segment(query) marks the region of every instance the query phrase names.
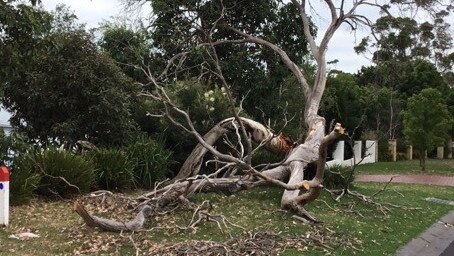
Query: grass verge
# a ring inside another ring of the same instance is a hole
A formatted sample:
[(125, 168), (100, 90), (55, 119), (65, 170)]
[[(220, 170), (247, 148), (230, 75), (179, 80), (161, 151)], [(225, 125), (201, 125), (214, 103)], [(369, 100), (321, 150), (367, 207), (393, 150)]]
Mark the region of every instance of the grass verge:
[(428, 159), (427, 162), (426, 171), (422, 172), (419, 166), (419, 160), (409, 160), (393, 162), (380, 162), (368, 164), (360, 165), (356, 167), (357, 174), (420, 174), (443, 175), (454, 176), (454, 159)]
[[(411, 207), (421, 207), (420, 211), (395, 208), (383, 215), (374, 205), (365, 204), (355, 199), (345, 198), (339, 203), (333, 202), (326, 192), (314, 203), (306, 208), (325, 223), (316, 226), (305, 224), (291, 218), (290, 214), (279, 209), (281, 190), (276, 188), (263, 188), (242, 192), (229, 197), (212, 194), (197, 195), (193, 200), (200, 203), (204, 200), (210, 200), (213, 205), (213, 213), (223, 214), (232, 222), (254, 232), (266, 232), (279, 233), (282, 237), (290, 239), (309, 236), (317, 233), (330, 248), (325, 248), (302, 243), (290, 246), (279, 253), (285, 255), (301, 255), (302, 251), (307, 255), (325, 255), (329, 252), (336, 255), (389, 255), (423, 231), (454, 207), (427, 202), (423, 198), (434, 197), (445, 199), (454, 199), (454, 190), (444, 187), (390, 184), (387, 190), (379, 194), (378, 200)], [(176, 225), (187, 226), (192, 213), (179, 209), (176, 213), (158, 216), (150, 221), (150, 226), (158, 228), (146, 232), (118, 234), (98, 231), (85, 227), (76, 213), (72, 211), (72, 202), (67, 201), (49, 202), (37, 200), (28, 205), (12, 208), (10, 226), (0, 229), (1, 255), (58, 255), (95, 254), (130, 255), (139, 250), (140, 254), (147, 254), (153, 249), (164, 245), (193, 240), (225, 241), (245, 233), (242, 229), (234, 227), (222, 231), (213, 223), (203, 223), (196, 232), (182, 231), (176, 228), (167, 228)], [(378, 184), (362, 184), (357, 184), (353, 189), (370, 196), (384, 185)], [(39, 234), (40, 237), (27, 240), (10, 239), (9, 235), (27, 231)], [(109, 215), (109, 211), (100, 214)], [(112, 203), (111, 210), (116, 207)]]

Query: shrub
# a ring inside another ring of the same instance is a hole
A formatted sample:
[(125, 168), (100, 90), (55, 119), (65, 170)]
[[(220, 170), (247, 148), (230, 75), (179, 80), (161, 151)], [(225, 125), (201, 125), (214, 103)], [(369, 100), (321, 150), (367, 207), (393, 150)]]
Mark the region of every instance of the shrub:
[(127, 151), (131, 159), (135, 161), (134, 173), (136, 178), (136, 184), (141, 187), (146, 188), (150, 188), (154, 186), (155, 182), (165, 179), (169, 175), (171, 166), (173, 163), (172, 152), (165, 148), (163, 140), (154, 140), (144, 135), (141, 135), (136, 138), (134, 142), (127, 147)]
[(1, 164), (10, 167), (11, 177), (10, 181), (11, 201), (11, 205), (18, 205), (28, 203), (33, 197), (35, 189), (37, 188), (41, 178), (41, 175), (32, 170), (29, 160), (28, 162), (23, 159), (27, 156), (27, 152), (33, 151), (33, 146), (28, 143), (28, 138), (24, 134), (13, 131), (8, 137), (2, 131), (0, 138), (0, 150)]
[(30, 165), (32, 162), (17, 158), (15, 162), (14, 168), (11, 169), (10, 185), (11, 197), (11, 204), (14, 205), (26, 204), (33, 198), (34, 192), (38, 186), (41, 178), (40, 174), (35, 172)]
[(383, 162), (388, 162), (392, 160), (392, 157), (389, 151), (389, 144), (388, 139), (383, 138), (378, 141), (378, 161), (380, 162), (385, 161)]
[(132, 187), (134, 183), (134, 176), (133, 171), (134, 167), (134, 163), (131, 159), (127, 153), (120, 149), (98, 149), (91, 151), (89, 155), (95, 167), (96, 180), (97, 186), (103, 189), (112, 190), (121, 190)]
[(266, 150), (263, 148), (260, 149), (262, 150), (258, 150), (256, 154), (253, 156), (252, 161), (252, 165), (265, 164), (271, 163), (269, 164), (276, 163), (282, 161), (283, 156), (279, 156)]
[(86, 192), (91, 188), (94, 182), (94, 170), (92, 162), (89, 161), (78, 155), (66, 150), (58, 150), (55, 148), (51, 148), (44, 150), (38, 150), (28, 153), (22, 160), (22, 164), (28, 167), (31, 173), (37, 173), (41, 175), (40, 183), (36, 191), (40, 194), (51, 197), (62, 197), (66, 198), (74, 194)]
[(351, 171), (351, 167), (347, 167), (338, 165), (333, 165), (335, 166), (330, 167), (325, 170), (324, 180), (323, 185), (329, 189), (343, 189), (348, 179), (348, 183), (351, 183), (354, 179), (355, 175), (354, 174), (349, 178)]

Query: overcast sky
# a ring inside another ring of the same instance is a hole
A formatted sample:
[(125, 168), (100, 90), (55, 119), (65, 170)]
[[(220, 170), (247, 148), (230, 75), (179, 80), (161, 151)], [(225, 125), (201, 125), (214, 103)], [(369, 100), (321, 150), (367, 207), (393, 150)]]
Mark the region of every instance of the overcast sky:
[[(117, 16), (123, 14), (122, 6), (120, 0), (42, 0), (43, 5), (46, 10), (54, 10), (56, 5), (60, 3), (63, 3), (69, 7), (78, 17), (80, 22), (87, 24), (87, 28), (93, 28), (98, 26), (99, 22), (111, 20), (111, 17)], [(338, 64), (331, 67), (347, 72), (354, 73), (363, 65), (369, 65), (370, 61), (365, 57), (357, 55), (353, 50), (353, 46), (357, 44), (365, 34), (365, 31), (360, 31), (360, 34), (356, 36), (345, 27), (341, 27), (336, 33), (330, 43), (327, 55), (327, 60), (330, 61), (335, 59), (340, 60)], [(320, 27), (326, 25), (326, 21), (321, 17), (315, 17), (317, 23)]]

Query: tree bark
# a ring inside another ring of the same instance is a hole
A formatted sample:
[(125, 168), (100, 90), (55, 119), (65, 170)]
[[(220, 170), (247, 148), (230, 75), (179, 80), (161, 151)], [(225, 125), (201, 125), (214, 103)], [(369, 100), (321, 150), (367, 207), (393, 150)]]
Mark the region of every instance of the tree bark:
[[(284, 137), (282, 134), (276, 135), (263, 125), (251, 119), (240, 117), (240, 119), (246, 130), (250, 135), (252, 140), (257, 143), (264, 143), (264, 148), (272, 152), (283, 155), (289, 151), (293, 145), (293, 142), (289, 139)], [(175, 178), (171, 180), (171, 182), (187, 178), (198, 174), (203, 162), (203, 158), (208, 151), (206, 147), (199, 142), (185, 161)], [(212, 146), (224, 135), (228, 132), (235, 132), (239, 129), (239, 125), (233, 117), (224, 120), (215, 125), (208, 133), (203, 136), (203, 140), (208, 144)]]
[(92, 215), (88, 213), (84, 207), (76, 202), (74, 205), (74, 210), (80, 215), (87, 225), (87, 226), (100, 228), (102, 230), (115, 232), (126, 231), (137, 231), (142, 230), (145, 223), (148, 217), (152, 215), (152, 208), (147, 205), (142, 208), (133, 220), (129, 221), (116, 221), (108, 219), (97, 217)]

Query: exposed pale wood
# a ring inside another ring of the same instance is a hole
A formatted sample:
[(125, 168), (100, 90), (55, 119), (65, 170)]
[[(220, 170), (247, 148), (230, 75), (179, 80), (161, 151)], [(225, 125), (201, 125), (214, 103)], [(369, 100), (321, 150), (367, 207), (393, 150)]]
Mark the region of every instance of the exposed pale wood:
[(147, 219), (152, 213), (152, 208), (147, 205), (142, 208), (133, 220), (126, 222), (117, 221), (98, 217), (94, 216), (87, 212), (87, 210), (81, 205), (76, 202), (74, 205), (74, 209), (82, 218), (88, 226), (92, 227), (96, 227), (106, 231), (118, 232), (123, 231), (137, 231), (142, 230), (145, 223)]
[[(265, 126), (251, 119), (240, 117), (239, 119), (242, 121), (245, 128), (251, 135), (252, 140), (257, 143), (264, 143), (264, 148), (272, 152), (280, 154), (286, 154), (291, 149), (293, 142), (283, 136), (282, 134), (276, 135)], [(173, 181), (184, 179), (198, 174), (205, 155), (209, 150), (202, 143), (198, 143), (194, 149), (185, 161)], [(228, 132), (235, 132), (235, 125), (237, 121), (232, 117), (224, 120), (215, 125), (203, 138), (206, 144), (213, 146), (222, 136)]]

